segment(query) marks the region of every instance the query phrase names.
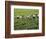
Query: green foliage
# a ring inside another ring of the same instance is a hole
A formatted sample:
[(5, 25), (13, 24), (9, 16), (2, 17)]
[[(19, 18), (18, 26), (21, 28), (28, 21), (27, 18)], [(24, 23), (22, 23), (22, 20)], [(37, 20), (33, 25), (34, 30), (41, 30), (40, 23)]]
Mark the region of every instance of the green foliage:
[[(33, 19), (33, 15), (38, 14), (39, 13), (37, 9), (27, 9), (29, 10), (25, 9), (15, 9), (14, 12), (14, 30), (23, 30), (34, 29), (38, 29), (39, 28), (38, 25), (39, 27), (38, 22), (39, 20), (37, 19), (39, 19), (36, 15)], [(22, 18), (17, 18), (18, 14), (20, 16), (22, 16)], [(29, 16), (30, 14), (30, 17), (29, 18), (25, 16)]]

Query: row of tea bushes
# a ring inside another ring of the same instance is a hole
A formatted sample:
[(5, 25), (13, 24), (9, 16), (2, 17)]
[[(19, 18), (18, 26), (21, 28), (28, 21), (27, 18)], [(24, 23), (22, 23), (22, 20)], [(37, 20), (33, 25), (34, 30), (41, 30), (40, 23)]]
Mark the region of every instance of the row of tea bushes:
[(30, 15), (28, 16), (15, 16), (15, 18), (27, 18), (34, 17), (38, 17), (38, 15)]
[[(38, 29), (38, 20), (39, 22), (38, 18), (39, 19), (37, 15), (33, 16), (33, 15), (29, 17), (22, 16), (21, 20), (19, 17), (14, 17), (14, 29), (17, 30), (28, 29)], [(26, 18), (26, 19), (25, 20), (25, 18)]]

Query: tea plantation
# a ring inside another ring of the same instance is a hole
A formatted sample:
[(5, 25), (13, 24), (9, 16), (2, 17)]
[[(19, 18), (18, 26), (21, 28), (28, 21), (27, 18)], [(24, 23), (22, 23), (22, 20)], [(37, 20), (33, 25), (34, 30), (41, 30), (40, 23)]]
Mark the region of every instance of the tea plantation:
[(38, 29), (39, 27), (38, 28), (39, 25), (38, 20), (39, 22), (38, 18), (39, 19), (38, 15), (39, 11), (38, 9), (14, 9), (14, 30), (25, 30), (34, 29)]

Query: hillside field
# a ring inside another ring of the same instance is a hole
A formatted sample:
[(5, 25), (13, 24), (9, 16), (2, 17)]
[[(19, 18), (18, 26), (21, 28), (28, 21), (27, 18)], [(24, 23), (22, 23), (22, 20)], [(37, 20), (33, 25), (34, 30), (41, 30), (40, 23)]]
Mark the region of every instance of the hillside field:
[(38, 18), (39, 20), (38, 13), (39, 15), (39, 10), (37, 9), (14, 9), (14, 30), (25, 30), (34, 29), (38, 29), (39, 27), (39, 23), (37, 22), (39, 22)]

